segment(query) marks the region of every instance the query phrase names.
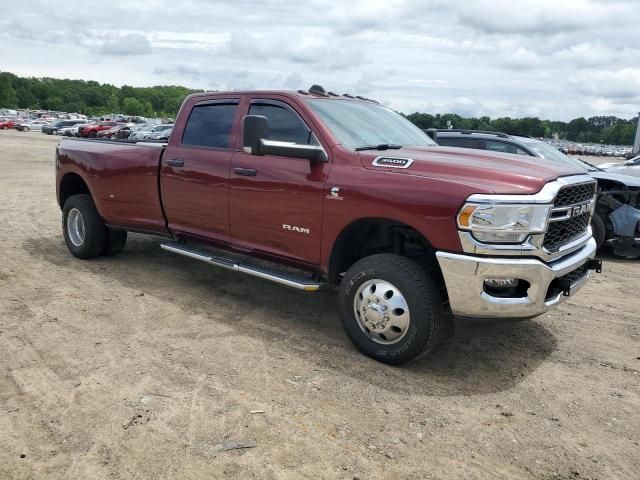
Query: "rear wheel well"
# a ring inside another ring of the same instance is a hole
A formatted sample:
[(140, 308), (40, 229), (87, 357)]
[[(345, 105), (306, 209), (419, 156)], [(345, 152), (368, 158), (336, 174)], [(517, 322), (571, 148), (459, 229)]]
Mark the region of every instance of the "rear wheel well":
[(334, 245), (329, 262), (329, 283), (338, 284), (346, 271), (357, 261), (371, 255), (383, 253), (392, 253), (411, 258), (423, 267), (439, 287), (444, 301), (448, 301), (444, 279), (435, 254), (435, 250), (430, 243), (422, 234), (412, 227), (401, 222), (379, 218), (367, 218), (356, 221), (345, 228), (338, 237)]
[(72, 173), (68, 173), (61, 180), (59, 191), (59, 197), (60, 207), (63, 208), (65, 203), (69, 197), (79, 194), (86, 194), (90, 195), (91, 193), (86, 183), (78, 174)]

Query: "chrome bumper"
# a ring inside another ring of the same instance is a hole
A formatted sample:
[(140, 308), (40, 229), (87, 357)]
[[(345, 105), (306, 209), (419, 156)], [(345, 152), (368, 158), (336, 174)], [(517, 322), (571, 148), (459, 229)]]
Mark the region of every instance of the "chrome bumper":
[[(595, 256), (596, 248), (595, 240), (591, 238), (582, 248), (554, 262), (548, 263), (532, 258), (495, 258), (440, 252), (436, 253), (447, 289), (451, 308), (454, 315), (467, 317), (484, 318), (530, 318), (543, 313), (566, 298), (562, 293), (549, 295), (549, 288), (553, 280), (568, 274), (582, 266)], [(517, 298), (507, 298), (491, 296), (485, 291), (484, 281), (490, 278), (515, 278), (527, 281), (530, 285), (525, 296)], [(571, 296), (587, 282), (591, 274), (590, 270), (570, 287)]]

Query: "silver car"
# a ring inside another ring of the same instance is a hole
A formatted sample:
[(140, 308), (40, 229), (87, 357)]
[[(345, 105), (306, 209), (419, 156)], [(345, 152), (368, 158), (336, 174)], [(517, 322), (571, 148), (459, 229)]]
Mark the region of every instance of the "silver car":
[(42, 120), (33, 120), (33, 121), (21, 123), (16, 125), (15, 128), (20, 131), (27, 132), (33, 130), (37, 131), (41, 131), (43, 126), (47, 125), (49, 122)]

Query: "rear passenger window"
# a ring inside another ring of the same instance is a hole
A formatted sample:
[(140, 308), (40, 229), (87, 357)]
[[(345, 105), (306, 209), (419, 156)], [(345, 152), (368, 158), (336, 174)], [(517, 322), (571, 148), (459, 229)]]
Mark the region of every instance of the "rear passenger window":
[(523, 155), (528, 155), (528, 153), (523, 150), (519, 148), (515, 145), (503, 142), (487, 140), (486, 143), (486, 149), (491, 151), (495, 151), (499, 152), (516, 154)]
[(250, 106), (249, 115), (259, 115), (267, 117), (269, 121), (269, 140), (291, 142), (301, 144), (310, 144), (312, 135), (310, 131), (297, 114), (283, 107), (269, 104), (254, 104)]
[(195, 106), (192, 111), (188, 119), (183, 136), (182, 144), (187, 145), (221, 148), (229, 148), (230, 142), (230, 136), (234, 118), (238, 104), (211, 104), (207, 105)]
[(462, 148), (466, 148), (477, 149), (481, 148), (479, 143), (477, 139), (467, 138), (440, 137), (437, 137), (437, 143), (441, 146), (446, 146)]

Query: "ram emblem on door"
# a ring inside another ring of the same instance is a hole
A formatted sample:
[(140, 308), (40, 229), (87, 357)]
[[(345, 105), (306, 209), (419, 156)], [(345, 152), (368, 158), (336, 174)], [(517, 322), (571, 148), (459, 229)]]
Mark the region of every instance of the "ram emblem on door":
[(285, 230), (301, 233), (308, 234), (310, 234), (310, 229), (302, 227), (296, 226), (292, 226), (287, 224), (283, 224), (282, 227)]

